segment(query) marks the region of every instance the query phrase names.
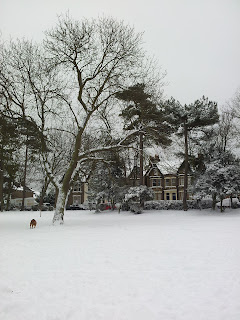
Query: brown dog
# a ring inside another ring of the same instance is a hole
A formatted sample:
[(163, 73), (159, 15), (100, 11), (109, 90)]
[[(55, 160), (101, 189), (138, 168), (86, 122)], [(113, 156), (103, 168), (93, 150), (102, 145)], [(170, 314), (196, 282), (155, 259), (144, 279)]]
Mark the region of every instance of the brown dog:
[(33, 227), (35, 228), (37, 224), (36, 220), (34, 219), (32, 219), (30, 223), (30, 228), (34, 228)]

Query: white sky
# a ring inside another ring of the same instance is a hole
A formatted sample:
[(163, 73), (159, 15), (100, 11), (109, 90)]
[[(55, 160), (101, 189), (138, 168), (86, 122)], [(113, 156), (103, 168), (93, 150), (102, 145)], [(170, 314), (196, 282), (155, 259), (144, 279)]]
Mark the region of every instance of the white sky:
[(83, 17), (90, 18), (100, 15), (110, 15), (135, 26), (137, 31), (144, 31), (144, 40), (148, 53), (156, 57), (163, 69), (167, 71), (166, 81), (169, 83), (165, 90), (166, 94), (177, 99), (182, 103), (189, 103), (204, 95), (218, 102), (220, 106), (233, 97), (236, 90), (240, 85), (240, 0), (123, 0), (119, 1), (109, 0), (43, 0), (39, 1), (29, 0), (0, 0), (0, 30), (3, 38), (8, 40), (9, 36), (39, 40), (43, 37), (43, 31), (55, 25), (58, 15), (68, 10), (71, 16), (78, 19)]

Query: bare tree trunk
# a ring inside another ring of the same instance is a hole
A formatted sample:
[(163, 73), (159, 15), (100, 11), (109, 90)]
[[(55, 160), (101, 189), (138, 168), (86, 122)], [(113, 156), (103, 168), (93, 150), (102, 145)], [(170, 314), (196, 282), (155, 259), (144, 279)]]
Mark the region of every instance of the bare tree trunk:
[(7, 200), (6, 207), (6, 211), (9, 211), (10, 203), (10, 199), (12, 188), (12, 183), (10, 180), (8, 183), (8, 187)]
[(220, 204), (221, 212), (224, 212), (223, 201), (223, 197), (221, 197)]
[(56, 185), (55, 188), (55, 200), (54, 205), (55, 209), (57, 205), (57, 201), (59, 192), (59, 189)]
[(183, 207), (184, 211), (187, 211), (188, 209), (187, 202), (187, 198), (188, 180), (188, 165), (189, 167), (188, 160), (188, 139), (187, 124), (187, 120), (185, 120), (184, 123), (184, 129), (185, 147), (185, 164), (184, 181), (184, 190), (183, 203)]
[(69, 165), (68, 169), (65, 174), (60, 188), (57, 196), (57, 200), (56, 207), (53, 219), (53, 223), (57, 222), (57, 221), (61, 224), (65, 223), (64, 222), (64, 215), (65, 205), (69, 189), (71, 179), (73, 175), (73, 173), (77, 166), (78, 160), (78, 155), (81, 144), (82, 129), (81, 128), (78, 132), (75, 143), (74, 151), (72, 157), (72, 159)]
[(216, 195), (217, 197), (216, 193), (213, 193), (212, 196), (212, 201), (213, 199), (212, 205), (212, 209), (215, 210), (216, 208), (216, 201), (217, 203), (216, 199)]
[(56, 207), (54, 214), (53, 221), (54, 225), (56, 223), (63, 224), (64, 222), (64, 212), (67, 195), (64, 191), (62, 187), (59, 189), (57, 200)]
[(140, 136), (140, 185), (143, 185), (143, 134), (141, 131)]
[(43, 204), (43, 200), (47, 190), (48, 186), (50, 182), (50, 181), (46, 175), (45, 179), (44, 184), (42, 187), (40, 198), (39, 205), (40, 212), (40, 216), (41, 218), (41, 213)]
[[(27, 170), (28, 154), (28, 147), (26, 143), (25, 159), (24, 169), (24, 173), (22, 187), (23, 187), (22, 200), (21, 211), (23, 211), (25, 206), (24, 207), (24, 202), (26, 195), (26, 182)], [(28, 141), (28, 138), (27, 139)]]

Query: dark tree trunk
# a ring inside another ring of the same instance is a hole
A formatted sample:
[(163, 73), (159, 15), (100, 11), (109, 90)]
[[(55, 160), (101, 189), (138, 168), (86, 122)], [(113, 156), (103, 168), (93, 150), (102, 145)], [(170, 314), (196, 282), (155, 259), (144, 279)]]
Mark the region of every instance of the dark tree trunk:
[(216, 208), (216, 201), (217, 203), (216, 199), (216, 195), (217, 197), (216, 193), (213, 193), (212, 196), (212, 201), (213, 199), (212, 205), (212, 209), (215, 210)]
[(45, 179), (44, 184), (42, 187), (40, 198), (39, 202), (40, 216), (41, 218), (41, 213), (43, 204), (43, 200), (47, 190), (48, 186), (50, 182), (50, 181), (46, 175)]
[(143, 185), (143, 133), (140, 133), (140, 185)]
[(230, 204), (232, 205), (230, 205), (232, 209), (233, 207), (233, 195), (231, 193), (230, 198)]
[(55, 203), (54, 207), (56, 208), (57, 201), (59, 192), (59, 189), (56, 185), (55, 187)]
[(10, 180), (8, 184), (7, 200), (6, 207), (6, 211), (9, 211), (10, 204), (10, 200), (12, 189), (12, 183)]
[[(28, 154), (28, 147), (26, 143), (25, 159), (24, 169), (24, 173), (22, 187), (23, 187), (22, 200), (21, 211), (23, 211), (25, 206), (24, 207), (24, 202), (26, 195), (26, 182), (27, 170)], [(27, 139), (28, 141), (28, 138)]]
[(187, 124), (187, 120), (185, 120), (184, 123), (184, 129), (185, 147), (185, 164), (184, 181), (184, 188), (183, 203), (183, 207), (184, 211), (187, 211), (188, 209), (187, 202), (187, 198), (188, 180), (188, 137)]
[(223, 203), (223, 198), (221, 196), (220, 204), (221, 208), (221, 212), (225, 211), (224, 210)]

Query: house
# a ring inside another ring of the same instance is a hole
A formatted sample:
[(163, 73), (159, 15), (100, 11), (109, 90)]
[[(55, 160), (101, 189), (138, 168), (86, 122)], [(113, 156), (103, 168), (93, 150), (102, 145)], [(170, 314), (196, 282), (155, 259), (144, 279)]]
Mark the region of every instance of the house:
[[(160, 160), (158, 156), (150, 157), (150, 162), (148, 167), (144, 175), (144, 184), (148, 187), (152, 189), (154, 193), (154, 200), (182, 200), (184, 191), (184, 180), (185, 162), (183, 161), (180, 166), (164, 167), (159, 164)], [(134, 186), (133, 180), (135, 176), (136, 178), (135, 186), (139, 185), (138, 176), (134, 173), (137, 172), (135, 167), (129, 176), (130, 185)], [(190, 166), (189, 168), (188, 186), (192, 184), (192, 172)], [(191, 193), (188, 194), (188, 199), (191, 199)]]
[[(154, 194), (154, 200), (182, 200), (184, 192), (184, 179), (185, 163), (184, 161), (178, 164), (176, 163), (173, 165), (164, 166), (162, 162), (160, 165), (160, 160), (158, 156), (150, 157), (150, 161), (148, 166), (144, 172), (144, 185), (152, 189)], [(76, 181), (74, 184), (72, 189), (69, 194), (67, 202), (67, 208), (75, 207), (79, 207), (81, 205), (87, 205), (90, 203), (95, 202), (91, 195), (87, 182)], [(140, 182), (140, 169), (135, 162), (132, 170), (128, 176), (128, 185), (133, 186), (139, 186)], [(188, 185), (190, 186), (192, 182), (192, 171), (189, 166)], [(191, 199), (192, 197), (190, 193), (188, 193), (188, 199)], [(107, 202), (107, 198), (103, 201)]]
[[(23, 191), (23, 187), (19, 187), (15, 189), (14, 189), (11, 195), (10, 203), (13, 207), (20, 208), (22, 205)], [(34, 206), (38, 204), (37, 203), (35, 200), (34, 195), (34, 191), (27, 187), (25, 187), (25, 192), (24, 207), (28, 209), (30, 209)]]

